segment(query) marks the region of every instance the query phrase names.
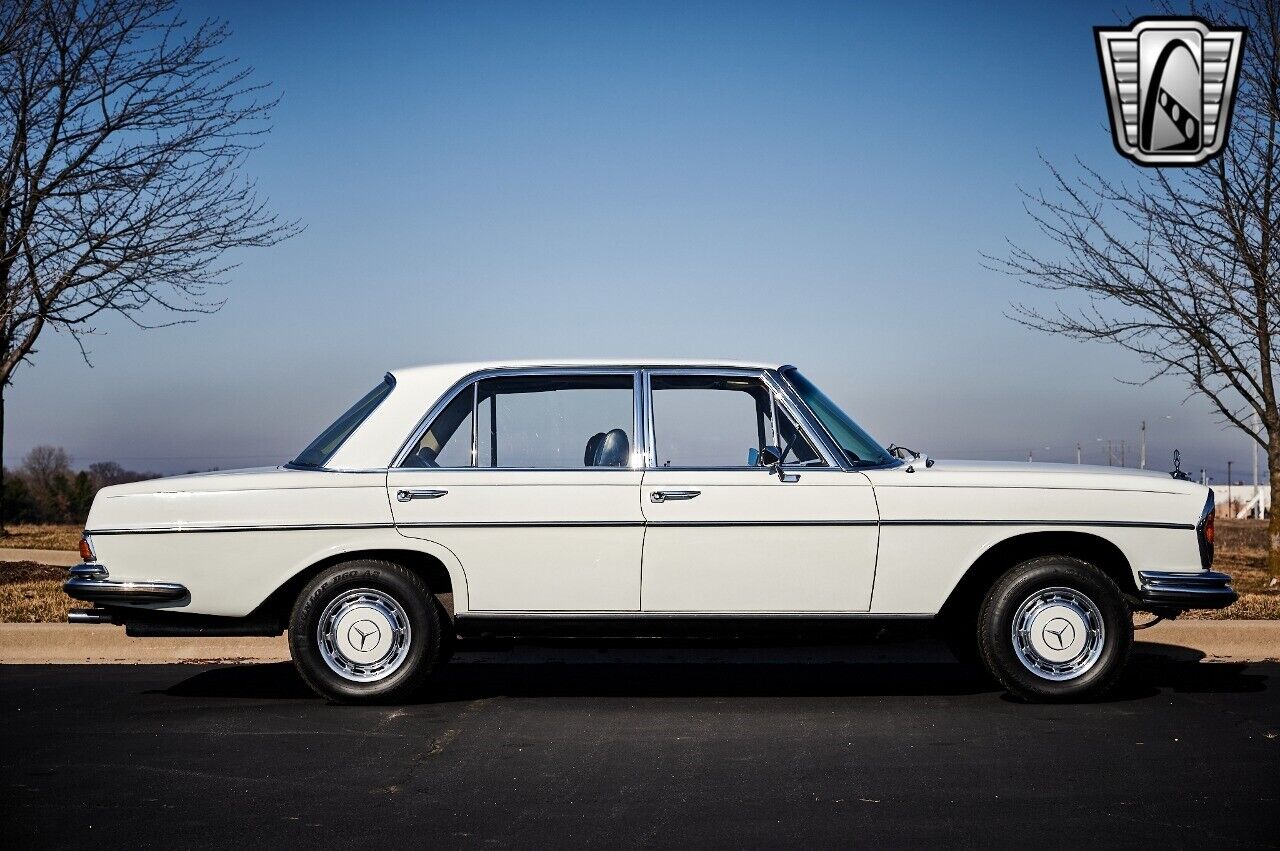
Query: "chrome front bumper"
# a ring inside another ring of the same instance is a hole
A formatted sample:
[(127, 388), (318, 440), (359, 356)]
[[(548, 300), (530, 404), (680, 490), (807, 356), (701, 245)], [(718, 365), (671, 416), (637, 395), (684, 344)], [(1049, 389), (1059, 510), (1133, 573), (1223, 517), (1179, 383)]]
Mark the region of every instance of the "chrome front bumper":
[(1141, 586), (1140, 598), (1144, 604), (1154, 607), (1176, 609), (1211, 609), (1224, 608), (1235, 602), (1239, 595), (1230, 587), (1231, 576), (1210, 569), (1195, 573), (1185, 573), (1158, 571), (1139, 571)]
[(64, 591), (72, 598), (95, 603), (122, 604), (172, 602), (188, 597), (188, 591), (183, 585), (175, 583), (143, 581), (112, 581), (105, 566), (95, 563), (84, 563), (70, 568), (70, 577), (64, 584)]

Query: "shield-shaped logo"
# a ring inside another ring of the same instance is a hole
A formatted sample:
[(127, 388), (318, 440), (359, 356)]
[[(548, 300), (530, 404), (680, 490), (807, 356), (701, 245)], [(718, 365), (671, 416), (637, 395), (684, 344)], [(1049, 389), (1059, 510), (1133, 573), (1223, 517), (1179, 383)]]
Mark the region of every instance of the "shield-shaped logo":
[(1109, 104), (1113, 138), (1120, 154), (1146, 166), (1199, 165), (1221, 152), (1227, 139), (1246, 29), (1234, 27), (1212, 27), (1199, 18), (1141, 18), (1126, 29), (1095, 27), (1098, 56)]

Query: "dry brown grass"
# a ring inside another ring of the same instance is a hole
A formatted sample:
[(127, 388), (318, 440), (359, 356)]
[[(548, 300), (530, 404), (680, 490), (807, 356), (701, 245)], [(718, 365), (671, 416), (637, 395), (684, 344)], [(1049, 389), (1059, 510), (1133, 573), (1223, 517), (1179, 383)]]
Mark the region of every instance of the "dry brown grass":
[(1215, 521), (1216, 533), (1214, 569), (1229, 573), (1233, 579), (1232, 585), (1241, 597), (1238, 601), (1226, 609), (1188, 612), (1181, 617), (1189, 619), (1280, 619), (1280, 585), (1270, 587), (1270, 577), (1266, 570), (1266, 521), (1254, 520), (1228, 520), (1219, 518)]
[(0, 548), (60, 550), (77, 550), (83, 533), (82, 526), (70, 524), (15, 524), (5, 527), (8, 534), (0, 539)]
[(88, 607), (89, 604), (73, 600), (62, 591), (62, 584), (67, 575), (66, 568), (41, 565), (28, 561), (24, 562), (0, 562), (0, 622), (34, 623), (39, 622), (65, 622), (70, 609)]
[[(1196, 619), (1280, 619), (1280, 586), (1269, 587), (1269, 577), (1265, 568), (1265, 521), (1216, 520), (1217, 538), (1214, 568), (1232, 574), (1233, 584), (1241, 598), (1228, 609), (1186, 613), (1181, 617)], [(88, 607), (86, 603), (73, 600), (63, 593), (61, 586), (66, 577), (66, 569), (27, 562), (0, 562), (0, 622), (65, 622), (69, 609)], [(81, 532), (77, 526), (14, 526), (11, 531), (23, 531), (25, 541), (41, 541), (43, 545), (27, 543), (22, 547), (44, 549), (76, 549)], [(65, 542), (66, 546), (56, 547), (48, 545), (53, 541)], [(4, 546), (19, 547), (11, 539), (6, 539)]]

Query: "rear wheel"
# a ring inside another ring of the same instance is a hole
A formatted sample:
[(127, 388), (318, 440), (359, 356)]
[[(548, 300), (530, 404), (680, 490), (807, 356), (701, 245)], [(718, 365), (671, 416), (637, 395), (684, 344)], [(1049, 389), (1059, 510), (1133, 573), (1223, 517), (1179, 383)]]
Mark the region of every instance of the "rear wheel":
[(361, 559), (336, 565), (317, 575), (301, 592), (290, 619), (289, 642), (294, 662), (304, 680), (317, 693), (336, 702), (353, 703), (395, 701), (412, 695), (439, 662), (442, 637), (438, 606), (420, 577), (399, 564)]
[(1023, 562), (1000, 578), (986, 596), (979, 618), (979, 648), (983, 663), (996, 679), (1015, 696), (1031, 701), (1065, 701), (1100, 696), (1113, 686), (1123, 671), (1134, 636), (1130, 610), (1120, 590), (1110, 578), (1088, 562), (1064, 556), (1048, 556)]

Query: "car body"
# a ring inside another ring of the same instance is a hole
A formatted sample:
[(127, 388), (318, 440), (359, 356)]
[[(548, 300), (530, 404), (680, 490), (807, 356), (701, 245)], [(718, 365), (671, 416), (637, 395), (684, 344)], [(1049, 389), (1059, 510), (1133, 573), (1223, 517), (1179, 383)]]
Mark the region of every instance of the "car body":
[[(1171, 614), (1190, 608), (1227, 606), (1235, 597), (1224, 574), (1212, 571), (1212, 495), (1207, 488), (1168, 473), (1054, 464), (935, 461), (907, 452), (901, 459), (877, 444), (793, 366), (762, 363), (670, 360), (645, 362), (496, 362), (434, 365), (393, 371), (294, 460), (278, 467), (198, 474), (106, 487), (96, 497), (86, 527), (86, 563), (73, 569), (67, 593), (99, 605), (72, 620), (124, 623), (131, 634), (280, 634), (298, 614), (301, 598), (320, 578), (357, 562), (393, 565), (426, 594), (441, 659), (457, 636), (600, 632), (649, 635), (688, 626), (749, 631), (755, 627), (893, 619), (937, 619), (962, 655), (970, 644), (981, 654), (981, 610), (1011, 568), (1052, 557), (1084, 565), (1126, 609)], [(1022, 613), (1023, 621), (1043, 633), (1047, 619), (1089, 633), (1096, 609), (1052, 595)], [(358, 594), (343, 604), (387, 633), (412, 612)], [(385, 693), (386, 671), (361, 669), (360, 693), (318, 689), (340, 700)], [(1054, 694), (1073, 695), (1079, 675), (1051, 681)], [(346, 624), (335, 609), (316, 640)]]

